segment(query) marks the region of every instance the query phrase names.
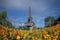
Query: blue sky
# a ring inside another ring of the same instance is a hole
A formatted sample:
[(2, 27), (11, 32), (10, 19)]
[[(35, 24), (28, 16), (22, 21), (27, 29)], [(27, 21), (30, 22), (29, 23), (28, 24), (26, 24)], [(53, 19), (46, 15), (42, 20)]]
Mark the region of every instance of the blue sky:
[(27, 21), (28, 13), (29, 9), (28, 11), (30, 5), (31, 8), (31, 11), (33, 19), (34, 23), (35, 21), (36, 26), (41, 27), (45, 26), (44, 25), (44, 18), (46, 18), (48, 16), (54, 16), (55, 18), (60, 15), (60, 0), (0, 0), (0, 11), (4, 9), (7, 10), (7, 16), (10, 21), (15, 25), (17, 26), (20, 25), (25, 25), (23, 24)]

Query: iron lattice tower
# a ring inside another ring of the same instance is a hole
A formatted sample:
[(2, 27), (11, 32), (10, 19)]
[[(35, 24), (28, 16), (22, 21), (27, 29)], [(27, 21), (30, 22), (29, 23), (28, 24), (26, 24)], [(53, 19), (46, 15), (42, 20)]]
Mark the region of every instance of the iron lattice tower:
[(36, 24), (31, 20), (33, 19), (31, 13), (31, 7), (29, 7), (28, 18), (27, 23), (26, 21), (25, 26), (30, 27), (34, 26)]

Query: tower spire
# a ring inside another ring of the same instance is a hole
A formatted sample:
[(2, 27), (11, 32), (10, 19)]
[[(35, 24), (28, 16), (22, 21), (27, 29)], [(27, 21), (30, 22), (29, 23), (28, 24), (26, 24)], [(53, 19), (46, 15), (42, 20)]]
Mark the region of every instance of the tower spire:
[(29, 5), (29, 17), (31, 17), (31, 7)]

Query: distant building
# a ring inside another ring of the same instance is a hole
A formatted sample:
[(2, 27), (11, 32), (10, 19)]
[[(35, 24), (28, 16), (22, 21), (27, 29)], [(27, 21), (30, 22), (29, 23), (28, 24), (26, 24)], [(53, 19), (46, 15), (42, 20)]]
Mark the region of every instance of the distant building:
[(31, 15), (31, 7), (29, 7), (29, 11), (27, 23), (26, 21), (25, 26), (28, 27), (32, 27), (36, 24), (31, 20), (33, 19)]

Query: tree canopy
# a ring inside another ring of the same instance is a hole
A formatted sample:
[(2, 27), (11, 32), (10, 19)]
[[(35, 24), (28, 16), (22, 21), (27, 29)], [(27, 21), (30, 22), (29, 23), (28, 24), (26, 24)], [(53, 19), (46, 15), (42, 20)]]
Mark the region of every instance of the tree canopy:
[(5, 19), (7, 18), (7, 11), (5, 10), (1, 12), (0, 13), (0, 24), (4, 25), (5, 26), (10, 26), (8, 27), (12, 26), (12, 24), (9, 20)]
[(46, 18), (45, 19), (45, 26), (50, 26), (54, 25), (54, 22), (55, 18), (50, 16)]

